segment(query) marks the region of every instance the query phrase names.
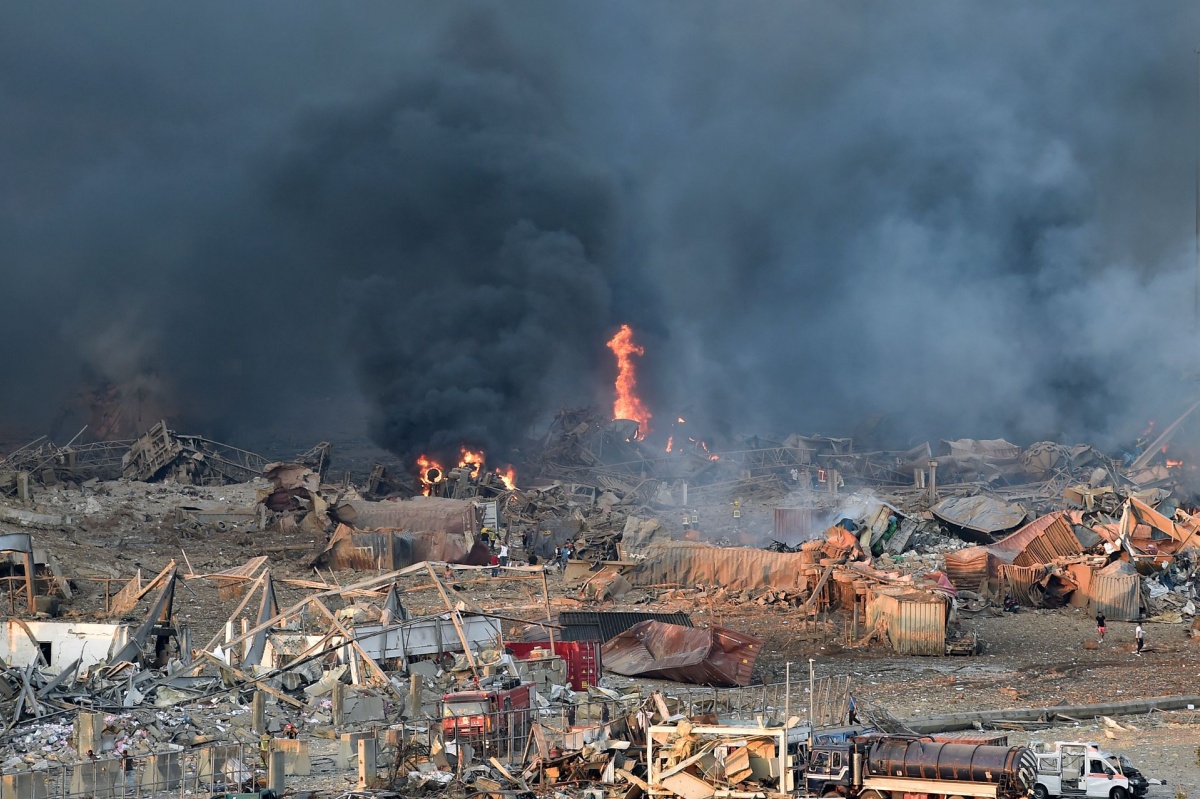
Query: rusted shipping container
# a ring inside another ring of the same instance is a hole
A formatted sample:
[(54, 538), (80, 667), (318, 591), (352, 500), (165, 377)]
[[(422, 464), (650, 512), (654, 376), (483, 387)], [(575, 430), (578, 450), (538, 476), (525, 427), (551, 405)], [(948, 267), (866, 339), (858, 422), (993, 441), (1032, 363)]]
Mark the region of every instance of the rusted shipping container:
[(1140, 592), (1141, 578), (1127, 562), (1117, 561), (1102, 569), (1093, 572), (1089, 587), (1090, 601), (1093, 611), (1103, 613), (1109, 620), (1130, 621), (1138, 620), (1140, 613)]
[(868, 600), (866, 613), (868, 628), (884, 623), (893, 650), (899, 654), (931, 656), (941, 656), (945, 654), (945, 646), (947, 611), (946, 604), (942, 598), (923, 592), (906, 589), (885, 589)]

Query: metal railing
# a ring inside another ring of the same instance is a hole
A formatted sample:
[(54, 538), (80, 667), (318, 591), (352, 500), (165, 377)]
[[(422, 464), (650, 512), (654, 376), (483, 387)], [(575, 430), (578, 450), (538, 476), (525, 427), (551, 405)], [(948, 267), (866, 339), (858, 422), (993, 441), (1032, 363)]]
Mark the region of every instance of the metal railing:
[(186, 750), (128, 757), (104, 757), (44, 770), (4, 773), (0, 799), (15, 799), (87, 797), (94, 799), (137, 799), (141, 797), (193, 796), (202, 793), (240, 792), (251, 788), (257, 772), (263, 770), (262, 758), (257, 747), (241, 744), (211, 744)]

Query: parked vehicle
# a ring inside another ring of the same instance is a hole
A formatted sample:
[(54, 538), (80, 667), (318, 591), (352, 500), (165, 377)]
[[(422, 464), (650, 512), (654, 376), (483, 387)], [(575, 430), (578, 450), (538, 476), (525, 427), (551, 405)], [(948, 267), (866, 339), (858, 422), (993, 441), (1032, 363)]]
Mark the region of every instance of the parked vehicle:
[(990, 799), (1022, 799), (1032, 792), (1037, 776), (1036, 758), (1029, 748), (973, 744), (939, 743), (929, 738), (878, 734), (853, 737), (841, 743), (816, 743), (810, 751), (804, 781), (805, 792), (810, 796), (843, 797), (850, 799), (903, 799), (920, 796), (930, 799), (950, 799), (954, 797), (986, 797)]
[(1056, 742), (1035, 747), (1038, 774), (1034, 792), (1035, 799), (1048, 799), (1052, 797), (1087, 797), (1091, 799), (1127, 799), (1144, 796), (1148, 792), (1149, 782), (1127, 757), (1100, 749), (1097, 744), (1088, 742)]

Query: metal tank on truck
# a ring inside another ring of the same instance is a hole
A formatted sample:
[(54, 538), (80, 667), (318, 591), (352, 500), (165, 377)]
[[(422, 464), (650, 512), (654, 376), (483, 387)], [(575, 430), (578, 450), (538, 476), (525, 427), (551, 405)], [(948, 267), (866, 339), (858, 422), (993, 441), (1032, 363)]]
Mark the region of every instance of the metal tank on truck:
[(805, 791), (809, 796), (842, 797), (849, 799), (964, 799), (969, 796), (989, 799), (1022, 799), (1031, 795), (1036, 783), (1037, 765), (1034, 753), (1029, 748), (975, 744), (934, 742), (931, 738), (891, 735), (871, 735), (852, 738), (844, 743), (814, 746), (810, 753), (804, 781)]

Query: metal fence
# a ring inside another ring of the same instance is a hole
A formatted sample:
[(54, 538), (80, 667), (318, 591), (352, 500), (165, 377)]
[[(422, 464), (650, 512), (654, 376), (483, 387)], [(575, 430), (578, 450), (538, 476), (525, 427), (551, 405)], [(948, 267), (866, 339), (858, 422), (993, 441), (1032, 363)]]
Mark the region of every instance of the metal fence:
[(73, 765), (38, 771), (6, 773), (0, 786), (0, 799), (19, 799), (85, 797), (96, 799), (135, 799), (139, 797), (158, 797), (195, 795), (201, 793), (239, 792), (252, 788), (256, 769), (263, 766), (258, 748), (240, 744), (213, 744), (177, 752), (165, 752), (142, 756), (98, 758)]

